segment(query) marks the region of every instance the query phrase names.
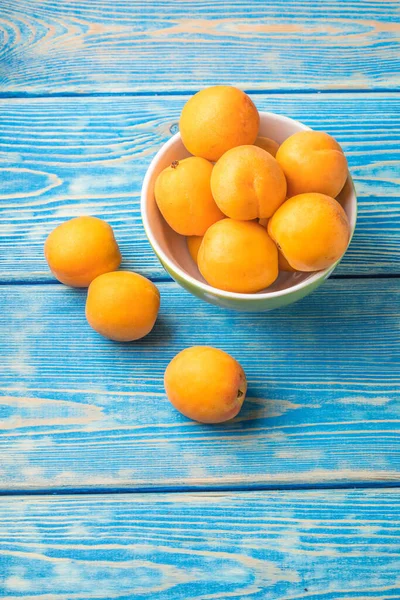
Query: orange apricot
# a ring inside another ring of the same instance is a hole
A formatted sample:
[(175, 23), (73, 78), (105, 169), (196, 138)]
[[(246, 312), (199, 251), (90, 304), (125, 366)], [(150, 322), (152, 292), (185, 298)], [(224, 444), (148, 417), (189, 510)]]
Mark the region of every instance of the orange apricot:
[(276, 246), (270, 238), (265, 228), (255, 222), (224, 219), (211, 226), (206, 232), (198, 254), (198, 266), (201, 273), (207, 282), (216, 288), (227, 291), (242, 293), (251, 293), (259, 291), (271, 285), (278, 276), (278, 255)]
[(211, 161), (216, 161), (228, 150), (236, 146), (247, 144), (253, 144), (256, 139), (259, 127), (259, 114), (256, 107), (247, 94), (234, 87), (228, 86), (216, 86), (201, 90), (187, 101), (182, 111), (179, 124), (182, 141), (189, 152), (195, 156), (202, 157)]
[(202, 242), (203, 238), (203, 236), (189, 236), (191, 237), (187, 237), (187, 244), (189, 252), (194, 262), (197, 264), (197, 262), (198, 252)]
[(252, 220), (258, 218), (269, 218), (284, 201), (286, 196), (286, 181), (283, 172), (278, 163), (268, 152), (254, 145), (245, 145), (231, 149), (222, 156), (214, 167), (211, 177), (211, 188), (215, 201), (222, 212), (230, 218), (241, 220)]
[[(278, 265), (279, 271), (282, 271), (295, 272), (295, 269), (292, 268), (282, 253), (278, 250)], [(259, 224), (266, 228), (267, 232), (268, 230), (268, 224), (270, 219), (266, 218), (258, 220)]]
[(288, 187), (288, 197), (309, 192), (318, 192), (335, 198), (342, 189), (346, 181), (348, 173), (347, 161), (342, 149), (336, 140), (326, 133), (314, 131), (300, 131), (291, 136), (280, 145), (276, 158), (286, 176)]
[(318, 193), (308, 193), (291, 197), (280, 207), (270, 220), (268, 226), (268, 232), (292, 268), (301, 271), (315, 271), (324, 269), (329, 267), (339, 260), (346, 250), (350, 237), (350, 228), (347, 216), (341, 205), (334, 198)]
[(173, 358), (166, 369), (164, 379), (165, 389), (169, 400), (177, 410), (190, 419), (204, 423), (220, 423), (233, 418), (240, 412), (247, 390), (246, 376), (241, 366), (233, 357), (221, 350), (205, 346), (195, 346), (183, 350)]
[[(292, 267), (290, 265), (282, 253), (278, 249), (278, 265), (279, 271), (296, 272), (296, 270)], [(258, 221), (260, 225), (264, 227), (268, 230), (268, 223), (270, 219), (259, 219)]]
[(190, 236), (203, 236), (208, 227), (224, 216), (218, 208), (212, 196), (210, 182), (213, 165), (205, 159), (197, 157), (190, 157), (179, 161), (175, 161), (158, 175), (155, 185), (155, 198), (161, 213), (171, 228), (181, 235)]
[(279, 271), (292, 272), (296, 272), (296, 268), (295, 270), (289, 263), (281, 251), (278, 250), (278, 263)]
[(67, 285), (75, 287), (87, 287), (97, 276), (107, 272), (113, 271), (118, 268), (121, 262), (121, 254), (112, 229), (110, 225), (99, 218), (88, 216), (74, 218), (59, 225), (50, 233), (45, 242), (44, 251), (50, 270), (59, 281)]
[(279, 144), (274, 140), (270, 138), (260, 136), (255, 140), (254, 145), (255, 145), (263, 149), (273, 156), (275, 158), (277, 152), (279, 148)]
[(86, 304), (86, 317), (91, 327), (103, 336), (112, 340), (126, 342), (139, 339), (147, 335), (152, 329), (156, 320), (160, 304), (160, 295), (156, 286), (150, 281), (141, 275), (131, 272), (118, 271), (100, 275), (89, 286)]

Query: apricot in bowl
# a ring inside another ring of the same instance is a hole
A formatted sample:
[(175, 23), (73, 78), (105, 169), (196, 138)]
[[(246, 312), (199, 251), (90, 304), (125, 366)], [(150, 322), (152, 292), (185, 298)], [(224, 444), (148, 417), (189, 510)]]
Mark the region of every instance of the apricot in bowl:
[(255, 139), (254, 145), (259, 147), (263, 149), (273, 156), (275, 159), (278, 149), (279, 149), (279, 145), (276, 141), (271, 139), (271, 138), (260, 136)]
[(211, 190), (211, 177), (213, 169), (213, 164), (203, 158), (195, 157), (190, 157), (182, 160), (175, 160), (159, 174), (155, 183), (155, 196), (157, 204), (164, 218), (173, 230), (184, 236), (202, 236), (211, 225), (224, 217), (214, 200)]
[(203, 89), (190, 98), (184, 106), (181, 115), (179, 125), (183, 143), (186, 148), (192, 155), (205, 158), (210, 161), (216, 161), (228, 150), (237, 146), (254, 143), (258, 133), (260, 120), (258, 110), (248, 95), (236, 87), (220, 85)]
[(318, 131), (301, 131), (294, 134), (284, 141), (277, 151), (276, 158), (286, 176), (289, 197), (304, 193), (321, 193), (335, 198), (341, 191), (348, 177), (347, 160), (338, 142), (331, 136), (326, 133)]
[(198, 253), (204, 236), (189, 236), (191, 237), (187, 237), (187, 245), (190, 255), (195, 263), (197, 264), (198, 262)]
[(208, 283), (219, 290), (241, 293), (254, 293), (270, 286), (278, 276), (278, 253), (276, 245), (271, 239), (263, 226), (255, 222), (234, 220), (227, 218), (216, 223), (208, 229), (202, 241), (199, 251), (197, 261), (200, 272)]
[[(149, 166), (143, 182), (141, 198), (141, 209), (142, 219), (147, 236), (157, 256), (168, 272), (179, 284), (191, 293), (207, 302), (230, 309), (242, 311), (266, 311), (290, 304), (306, 296), (322, 284), (335, 268), (337, 261), (329, 267), (316, 272), (287, 271), (281, 269), (278, 278), (266, 289), (250, 293), (236, 292), (218, 289), (209, 284), (201, 274), (188, 249), (186, 238), (173, 231), (164, 220), (156, 204), (154, 193), (155, 182), (160, 172), (175, 160), (181, 160), (189, 155), (178, 132), (161, 148)], [(270, 113), (261, 112), (258, 136), (272, 138), (280, 147), (287, 138), (299, 131), (311, 131), (305, 125), (287, 117)], [(355, 226), (357, 207), (356, 195), (350, 175), (348, 174), (344, 186), (336, 198), (343, 208), (348, 218), (351, 239)]]
[(252, 220), (258, 218), (269, 218), (284, 201), (286, 197), (286, 180), (283, 172), (278, 162), (265, 150), (254, 145), (242, 145), (234, 148), (226, 152), (216, 163), (211, 174), (211, 190), (216, 203), (220, 210), (228, 217), (240, 220)]
[(276, 244), (283, 257), (293, 269), (305, 272), (313, 272), (329, 268), (337, 262), (343, 255), (348, 245), (350, 236), (350, 228), (347, 216), (341, 205), (332, 197), (317, 193), (304, 193), (290, 198), (278, 209), (268, 223), (268, 232)]

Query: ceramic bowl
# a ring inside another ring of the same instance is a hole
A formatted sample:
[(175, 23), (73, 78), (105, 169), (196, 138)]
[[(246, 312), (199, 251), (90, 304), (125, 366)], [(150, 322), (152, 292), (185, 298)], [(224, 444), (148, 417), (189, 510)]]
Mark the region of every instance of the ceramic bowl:
[[(243, 311), (267, 311), (293, 303), (309, 294), (323, 283), (333, 271), (338, 263), (325, 270), (311, 273), (295, 273), (281, 272), (277, 280), (268, 288), (257, 293), (247, 294), (222, 291), (207, 284), (190, 255), (187, 248), (186, 239), (173, 231), (164, 220), (155, 202), (154, 187), (158, 174), (173, 161), (191, 156), (184, 147), (179, 132), (161, 147), (149, 166), (144, 179), (141, 196), (141, 211), (143, 224), (151, 246), (166, 270), (174, 280), (189, 292), (207, 302), (226, 308)], [(260, 135), (269, 137), (281, 143), (293, 133), (310, 128), (295, 120), (274, 113), (260, 112)], [(356, 225), (357, 201), (354, 187), (350, 174), (339, 198), (348, 216), (352, 235)]]

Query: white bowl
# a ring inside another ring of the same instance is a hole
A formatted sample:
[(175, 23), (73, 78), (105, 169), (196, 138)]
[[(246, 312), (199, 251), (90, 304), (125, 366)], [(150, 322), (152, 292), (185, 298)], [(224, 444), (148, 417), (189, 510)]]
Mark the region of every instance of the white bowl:
[[(143, 183), (141, 197), (141, 211), (143, 224), (150, 243), (158, 258), (172, 278), (188, 291), (206, 301), (216, 305), (237, 310), (250, 311), (266, 311), (292, 303), (306, 296), (319, 286), (332, 272), (339, 262), (325, 270), (311, 273), (295, 273), (281, 272), (277, 280), (269, 287), (261, 292), (250, 294), (236, 293), (219, 290), (207, 284), (189, 254), (185, 238), (172, 230), (164, 220), (157, 206), (154, 195), (154, 186), (158, 174), (175, 160), (186, 158), (190, 155), (184, 147), (179, 132), (161, 147), (148, 168)], [(283, 116), (261, 111), (259, 135), (271, 138), (280, 144), (291, 135), (302, 130), (309, 130), (310, 128), (299, 122)], [(356, 225), (357, 201), (354, 187), (350, 174), (338, 198), (348, 216), (352, 236)]]

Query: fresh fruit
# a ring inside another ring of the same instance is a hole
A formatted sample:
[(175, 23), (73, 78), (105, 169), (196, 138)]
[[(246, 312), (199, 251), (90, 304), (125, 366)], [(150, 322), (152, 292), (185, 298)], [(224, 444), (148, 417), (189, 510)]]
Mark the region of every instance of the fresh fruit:
[(267, 137), (260, 137), (262, 136), (258, 137), (254, 143), (254, 145), (258, 146), (266, 151), (274, 157), (275, 157), (279, 147), (279, 144), (275, 141)]
[(59, 225), (47, 237), (44, 248), (45, 257), (51, 271), (60, 282), (73, 287), (86, 287), (99, 275), (117, 269), (121, 262), (121, 254), (111, 226), (101, 219), (89, 216), (74, 218)]
[(190, 236), (202, 236), (211, 224), (225, 217), (218, 208), (212, 196), (210, 182), (213, 165), (205, 159), (197, 157), (190, 157), (179, 161), (175, 161), (158, 175), (155, 185), (155, 196), (157, 204), (164, 218), (172, 229), (181, 235)]
[(276, 158), (284, 172), (287, 180), (289, 197), (303, 193), (314, 192), (325, 194), (335, 198), (342, 189), (346, 181), (348, 173), (347, 161), (340, 146), (333, 137), (323, 132), (311, 131), (301, 131), (291, 136), (281, 144), (277, 153)]
[[(296, 270), (291, 267), (286, 259), (282, 253), (278, 250), (278, 265), (279, 271), (295, 272)], [(268, 230), (268, 223), (270, 219), (259, 219), (258, 221), (260, 225), (261, 225), (266, 228), (267, 232)]]
[(241, 293), (251, 293), (259, 291), (271, 285), (278, 276), (278, 253), (275, 245), (270, 238), (265, 228), (255, 222), (241, 221), (225, 219), (211, 226), (206, 232), (198, 254), (198, 264), (200, 272), (209, 284), (222, 290)]
[(203, 423), (219, 423), (234, 418), (241, 409), (247, 389), (246, 376), (241, 366), (233, 357), (219, 349), (205, 346), (195, 346), (182, 351), (172, 359), (165, 372), (164, 382), (167, 395), (170, 401), (178, 411), (187, 417)]
[(189, 236), (191, 237), (187, 237), (187, 244), (189, 252), (194, 262), (197, 264), (197, 262), (198, 252), (203, 239), (203, 236)]
[(341, 258), (348, 245), (350, 237), (350, 228), (346, 214), (342, 207), (334, 198), (318, 193), (308, 193), (295, 196), (287, 200), (276, 212), (270, 220), (268, 226), (268, 232), (286, 259), (293, 268), (300, 271), (315, 271), (328, 268)]
[(211, 161), (216, 161), (228, 150), (236, 146), (247, 144), (253, 144), (256, 139), (259, 127), (259, 114), (254, 104), (246, 94), (237, 88), (228, 86), (216, 86), (202, 90), (189, 99), (183, 108), (179, 124), (182, 141), (189, 152), (195, 156), (202, 157)]
[(234, 148), (225, 153), (215, 165), (211, 177), (211, 187), (213, 196), (220, 210), (230, 218), (240, 220), (252, 220), (258, 218), (269, 218), (284, 201), (286, 196), (286, 183), (284, 175), (278, 163), (268, 152), (254, 145), (247, 145)]
[(296, 268), (295, 270), (289, 263), (281, 251), (278, 250), (278, 263), (279, 271), (292, 272), (296, 272)]
[(86, 317), (91, 327), (103, 336), (112, 340), (125, 342), (139, 339), (147, 335), (152, 329), (156, 320), (160, 303), (160, 295), (156, 286), (150, 281), (141, 275), (131, 272), (118, 271), (104, 274), (99, 276), (90, 284), (86, 304)]

